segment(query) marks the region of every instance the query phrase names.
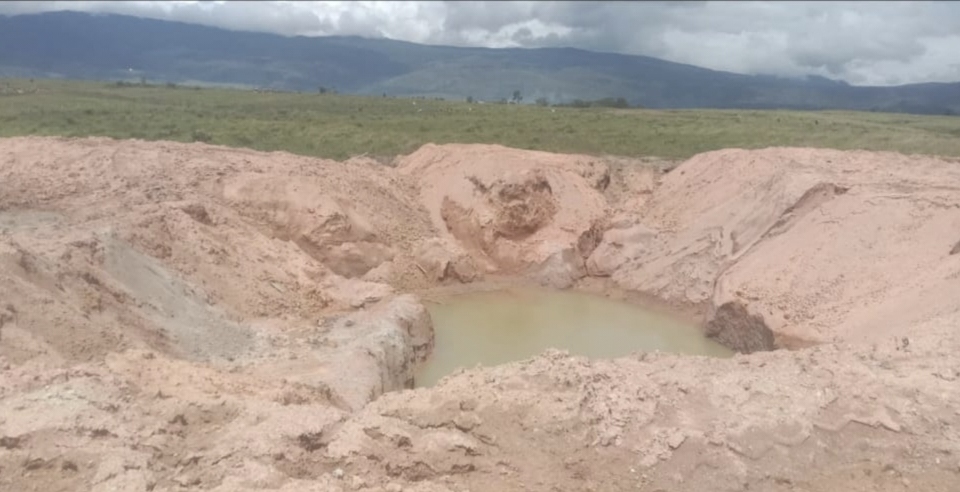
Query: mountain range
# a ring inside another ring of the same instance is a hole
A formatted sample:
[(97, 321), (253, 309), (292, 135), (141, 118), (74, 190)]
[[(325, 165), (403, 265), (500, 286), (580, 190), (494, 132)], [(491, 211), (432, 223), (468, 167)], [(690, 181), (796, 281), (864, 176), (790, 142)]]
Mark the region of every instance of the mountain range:
[(932, 83), (882, 87), (856, 86), (822, 77), (790, 78), (729, 73), (642, 56), (594, 52), (571, 48), (497, 49), (421, 45), (402, 41), (343, 36), (297, 37), (222, 29), (192, 24), (125, 16), (62, 11), (48, 13), (0, 17), (0, 76), (102, 80), (147, 80), (151, 82), (222, 85), (292, 91), (317, 91), (321, 87), (352, 94), (460, 98), (493, 101), (511, 98), (517, 90), (526, 103), (542, 98), (552, 103), (624, 97), (631, 105), (652, 108), (841, 109), (937, 114), (960, 114), (960, 83)]

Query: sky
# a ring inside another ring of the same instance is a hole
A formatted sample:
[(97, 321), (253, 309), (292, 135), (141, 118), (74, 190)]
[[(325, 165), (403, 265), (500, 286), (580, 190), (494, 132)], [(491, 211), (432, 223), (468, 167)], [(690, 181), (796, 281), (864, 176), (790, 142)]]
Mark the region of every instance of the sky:
[(389, 38), (426, 44), (494, 47), (565, 47), (648, 56), (730, 72), (787, 76), (819, 75), (859, 85), (894, 85), (910, 83), (960, 81), (960, 2), (818, 2), (705, 1), (627, 2), (465, 2), (419, 1), (239, 2), (205, 1), (159, 2), (121, 1), (33, 1), (29, 2), (0, 2), (0, 14), (9, 15), (59, 10), (115, 13), (194, 23), (236, 30), (267, 32), (291, 36), (354, 35)]

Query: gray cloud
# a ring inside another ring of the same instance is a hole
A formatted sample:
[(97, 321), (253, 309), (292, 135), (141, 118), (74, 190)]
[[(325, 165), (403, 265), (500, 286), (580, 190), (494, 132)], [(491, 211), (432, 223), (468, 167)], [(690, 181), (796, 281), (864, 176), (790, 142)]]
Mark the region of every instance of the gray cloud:
[(883, 85), (960, 79), (960, 2), (480, 2), (151, 2), (0, 2), (0, 14), (18, 14), (57, 10), (74, 10), (117, 13), (237, 29), (292, 35), (355, 35), (390, 38), (422, 43), (496, 47), (538, 47), (559, 46), (651, 56), (715, 69), (744, 73), (791, 76), (822, 75), (854, 83)]

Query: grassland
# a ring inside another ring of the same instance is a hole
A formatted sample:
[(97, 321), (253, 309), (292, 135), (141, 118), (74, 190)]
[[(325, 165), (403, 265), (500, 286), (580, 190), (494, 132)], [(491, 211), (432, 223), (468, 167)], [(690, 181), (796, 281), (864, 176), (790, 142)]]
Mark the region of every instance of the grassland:
[(411, 152), (424, 143), (495, 143), (518, 148), (601, 155), (642, 156), (682, 159), (704, 151), (726, 148), (759, 148), (771, 146), (802, 146), (893, 151), (960, 157), (960, 117), (848, 112), (689, 110), (668, 111), (555, 108), (520, 105), (472, 104), (456, 101), (417, 100), (325, 94), (261, 93), (244, 90), (155, 86), (122, 87), (104, 82), (0, 79), (0, 136), (52, 135), (76, 137), (99, 136), (152, 140), (197, 141), (269, 151), (283, 150), (299, 154), (339, 159), (354, 155), (391, 156)]

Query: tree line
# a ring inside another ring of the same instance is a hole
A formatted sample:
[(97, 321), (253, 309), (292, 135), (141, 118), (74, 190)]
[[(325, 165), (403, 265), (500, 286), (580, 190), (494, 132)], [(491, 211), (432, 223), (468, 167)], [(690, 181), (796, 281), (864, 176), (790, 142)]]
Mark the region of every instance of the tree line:
[[(534, 101), (537, 106), (548, 107), (548, 106), (559, 107), (584, 108), (629, 108), (634, 107), (639, 108), (639, 105), (632, 106), (626, 98), (622, 97), (609, 97), (592, 100), (575, 99), (569, 102), (555, 103), (551, 104), (548, 99), (544, 97), (540, 97)], [(522, 94), (518, 91), (514, 91), (513, 95), (509, 100), (504, 98), (493, 103), (505, 104), (509, 103), (520, 104), (523, 100)], [(466, 98), (467, 103), (473, 103), (477, 101), (472, 95)]]
[(554, 106), (564, 107), (583, 108), (601, 107), (599, 108), (628, 108), (632, 107), (626, 99), (622, 97), (615, 98), (610, 97), (593, 100), (586, 100), (576, 99), (568, 103), (559, 103)]

